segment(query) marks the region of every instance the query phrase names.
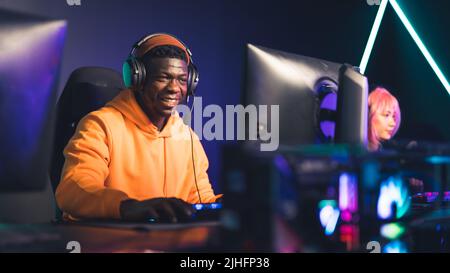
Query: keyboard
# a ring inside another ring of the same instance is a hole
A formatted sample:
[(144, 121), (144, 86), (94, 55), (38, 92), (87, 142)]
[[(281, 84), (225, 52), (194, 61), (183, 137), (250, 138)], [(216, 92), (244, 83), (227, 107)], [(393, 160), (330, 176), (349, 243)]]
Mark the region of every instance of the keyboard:
[[(192, 204), (193, 209), (194, 207), (195, 212), (190, 218), (184, 219), (178, 219), (178, 223), (195, 223), (204, 222), (219, 221), (220, 219), (222, 208), (222, 203), (198, 203), (196, 204)], [(149, 218), (146, 222), (151, 224), (160, 223), (171, 224), (163, 219), (158, 221), (153, 218)]]
[(192, 205), (195, 210), (196, 211), (192, 217), (191, 221), (219, 221), (220, 219), (221, 214), (222, 210), (222, 204), (220, 203), (201, 203), (199, 204), (194, 204)]

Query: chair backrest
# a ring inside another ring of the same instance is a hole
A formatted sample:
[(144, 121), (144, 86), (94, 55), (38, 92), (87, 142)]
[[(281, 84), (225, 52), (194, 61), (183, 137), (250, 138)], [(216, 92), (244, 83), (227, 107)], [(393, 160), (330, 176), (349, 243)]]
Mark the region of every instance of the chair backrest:
[(102, 107), (109, 101), (115, 97), (124, 86), (121, 74), (113, 69), (98, 67), (81, 67), (72, 72), (57, 103), (56, 112), (56, 124), (54, 141), (50, 171), (50, 176), (53, 190), (55, 191), (59, 183), (65, 159), (63, 154), (63, 150), (74, 133), (78, 123), (85, 115)]

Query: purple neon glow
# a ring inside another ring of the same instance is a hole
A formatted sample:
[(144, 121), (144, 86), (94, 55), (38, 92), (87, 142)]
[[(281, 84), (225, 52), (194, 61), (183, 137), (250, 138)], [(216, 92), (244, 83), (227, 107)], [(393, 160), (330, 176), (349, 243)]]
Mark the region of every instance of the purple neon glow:
[[(419, 196), (423, 196), (426, 198), (426, 202), (434, 202), (438, 199), (439, 195), (439, 192), (423, 192), (425, 193), (417, 194)], [(444, 192), (443, 201), (450, 201), (450, 192), (448, 191), (446, 192)]]
[(274, 159), (274, 163), (278, 170), (282, 173), (286, 175), (288, 175), (291, 171), (291, 167), (290, 167), (288, 162), (287, 161), (283, 156), (279, 155), (277, 155)]
[[(321, 103), (320, 108), (322, 109), (326, 109), (335, 111), (336, 109), (337, 100), (337, 96), (335, 93), (331, 93), (324, 97), (324, 98)], [(327, 137), (329, 137), (333, 139), (335, 134), (335, 122), (333, 121), (322, 121), (320, 124), (320, 128), (323, 134)]]
[(352, 213), (347, 210), (346, 211), (342, 211), (341, 215), (341, 219), (346, 222), (350, 222), (353, 218)]
[(352, 214), (358, 210), (358, 197), (357, 184), (357, 180), (356, 176), (348, 173), (342, 173), (339, 178), (339, 208), (342, 212), (341, 216), (342, 220), (347, 221), (352, 221)]
[(439, 196), (439, 192), (425, 192), (425, 196), (427, 200), (427, 202), (432, 202), (436, 201), (436, 200)]
[(0, 89), (1, 93), (0, 106), (0, 121), (2, 125), (2, 131), (0, 150), (6, 154), (15, 156), (2, 163), (11, 165), (18, 169), (25, 169), (36, 160), (42, 160), (37, 157), (42, 139), (49, 136), (48, 130), (51, 123), (49, 119), (56, 97), (56, 89), (60, 63), (66, 30), (66, 21), (44, 21), (16, 26), (13, 30), (3, 29), (0, 38), (1, 49), (0, 54)]
[(444, 193), (444, 201), (450, 201), (450, 191), (448, 191)]

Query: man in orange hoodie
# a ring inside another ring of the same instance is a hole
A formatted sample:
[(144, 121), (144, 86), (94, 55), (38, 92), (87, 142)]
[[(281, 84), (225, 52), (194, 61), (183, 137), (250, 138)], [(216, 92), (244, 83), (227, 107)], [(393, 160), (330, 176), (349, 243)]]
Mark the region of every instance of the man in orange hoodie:
[(168, 34), (156, 34), (145, 37), (135, 45), (124, 65), (124, 81), (128, 88), (124, 90), (104, 107), (87, 115), (79, 122), (76, 132), (64, 150), (65, 160), (60, 183), (56, 191), (56, 199), (66, 218), (74, 219), (87, 218), (106, 218), (138, 221), (151, 219), (174, 222), (190, 216), (194, 212), (191, 204), (215, 202), (222, 195), (215, 195), (212, 188), (207, 174), (208, 160), (197, 135), (184, 123), (175, 110), (176, 106), (185, 99), (187, 95), (193, 95), (198, 79), (198, 72), (193, 64), (190, 51), (181, 41)]

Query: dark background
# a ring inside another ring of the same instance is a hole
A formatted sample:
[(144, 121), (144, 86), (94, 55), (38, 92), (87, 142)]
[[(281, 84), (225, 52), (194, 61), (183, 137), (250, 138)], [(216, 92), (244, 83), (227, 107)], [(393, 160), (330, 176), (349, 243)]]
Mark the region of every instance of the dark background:
[[(200, 83), (196, 93), (203, 98), (203, 104), (234, 105), (240, 103), (244, 49), (246, 43), (253, 43), (258, 45), (336, 62), (359, 65), (377, 10), (377, 6), (369, 6), (365, 0), (319, 0), (297, 1), (276, 0), (269, 1), (253, 0), (244, 1), (222, 0), (107, 0), (81, 0), (81, 6), (69, 6), (65, 0), (0, 0), (0, 7), (69, 21), (59, 89), (60, 93), (71, 71), (81, 66), (106, 66), (121, 71), (122, 62), (126, 58), (132, 44), (143, 35), (156, 32), (166, 32), (174, 34), (189, 46), (200, 72)], [(450, 127), (447, 120), (450, 115), (450, 97), (439, 81), (389, 4), (366, 72), (371, 84), (383, 84), (400, 100), (403, 118), (397, 138), (444, 141), (450, 141)], [(450, 18), (450, 3), (446, 0), (397, 0), (446, 76), (450, 76), (450, 53), (448, 49)], [(219, 181), (221, 158), (221, 147), (225, 141), (202, 141), (210, 161), (209, 176), (220, 193), (221, 187)]]

